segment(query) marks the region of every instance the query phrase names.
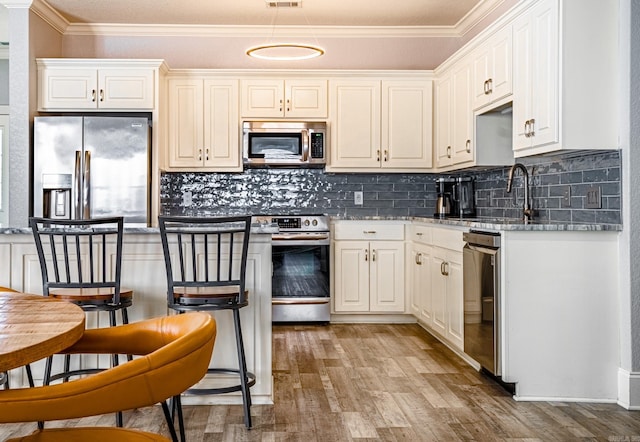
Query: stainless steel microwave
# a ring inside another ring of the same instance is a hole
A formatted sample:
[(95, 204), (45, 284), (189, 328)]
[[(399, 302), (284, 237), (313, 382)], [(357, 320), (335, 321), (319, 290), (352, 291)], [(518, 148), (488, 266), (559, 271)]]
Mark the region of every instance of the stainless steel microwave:
[(327, 132), (326, 122), (258, 121), (244, 121), (243, 126), (243, 161), (245, 165), (251, 167), (272, 166), (295, 167), (322, 167), (326, 164), (327, 142)]

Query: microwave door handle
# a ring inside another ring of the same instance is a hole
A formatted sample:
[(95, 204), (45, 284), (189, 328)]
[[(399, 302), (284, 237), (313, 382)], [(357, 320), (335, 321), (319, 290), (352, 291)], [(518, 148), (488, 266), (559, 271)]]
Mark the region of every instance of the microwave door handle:
[(83, 190), (83, 219), (90, 219), (91, 209), (91, 197), (90, 193), (91, 185), (91, 166), (90, 168), (91, 156), (90, 151), (85, 151), (84, 171)]
[(303, 163), (308, 161), (309, 151), (309, 134), (308, 130), (304, 129), (306, 130), (302, 130), (302, 159)]

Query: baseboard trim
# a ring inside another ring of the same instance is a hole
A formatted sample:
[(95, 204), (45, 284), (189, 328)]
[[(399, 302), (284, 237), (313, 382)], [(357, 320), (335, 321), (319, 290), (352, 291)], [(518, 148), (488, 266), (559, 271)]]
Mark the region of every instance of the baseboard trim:
[(640, 410), (640, 372), (630, 372), (619, 367), (618, 372), (618, 399), (617, 403), (622, 407), (628, 410)]

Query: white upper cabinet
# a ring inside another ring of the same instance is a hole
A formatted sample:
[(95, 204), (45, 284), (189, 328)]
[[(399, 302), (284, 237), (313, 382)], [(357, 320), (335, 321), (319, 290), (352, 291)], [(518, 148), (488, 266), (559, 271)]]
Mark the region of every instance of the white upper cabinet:
[(481, 44), (472, 54), (473, 66), (473, 85), (472, 89), (473, 101), (473, 110), (478, 109), (506, 97), (512, 93), (512, 31), (511, 26), (506, 26), (494, 34), (486, 41)]
[(436, 84), (436, 164), (437, 168), (444, 168), (472, 161), (474, 157), (473, 148), (473, 115), (471, 107), (471, 65), (467, 58), (463, 60), (441, 75)]
[(516, 157), (552, 152), (563, 150), (618, 149), (618, 127), (617, 118), (619, 107), (618, 68), (619, 64), (618, 31), (618, 2), (604, 2), (597, 0), (542, 0), (535, 3), (513, 22), (513, 149)]
[(431, 81), (382, 81), (382, 157), (381, 166), (393, 168), (432, 168), (432, 122), (433, 88)]
[(242, 97), (241, 114), (243, 118), (307, 118), (311, 119), (327, 117), (327, 80), (317, 79), (289, 79), (285, 80), (275, 79), (248, 79), (241, 81), (241, 93)]
[(330, 158), (327, 170), (342, 171), (376, 171), (382, 169), (389, 171), (424, 170), (432, 167), (432, 124), (433, 86), (431, 80), (413, 79), (384, 80), (366, 79), (335, 79), (330, 82), (330, 131), (331, 135)]
[(38, 59), (37, 63), (38, 69), (38, 110), (43, 111), (68, 110), (152, 110), (155, 106), (156, 84), (156, 73), (160, 63), (152, 60), (146, 67), (142, 61), (109, 60), (53, 59)]
[(188, 76), (182, 77), (178, 76), (168, 79), (168, 111), (167, 170), (239, 171), (243, 169), (240, 159), (238, 105), (238, 80), (218, 77), (194, 78)]

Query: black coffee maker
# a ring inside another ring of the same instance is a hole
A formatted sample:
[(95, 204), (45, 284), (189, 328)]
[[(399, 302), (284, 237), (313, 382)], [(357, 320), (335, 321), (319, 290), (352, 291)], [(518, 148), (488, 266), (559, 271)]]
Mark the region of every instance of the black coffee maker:
[(440, 177), (435, 180), (437, 196), (434, 216), (439, 218), (456, 217), (468, 218), (475, 216), (474, 178), (467, 176), (460, 176), (458, 177)]

